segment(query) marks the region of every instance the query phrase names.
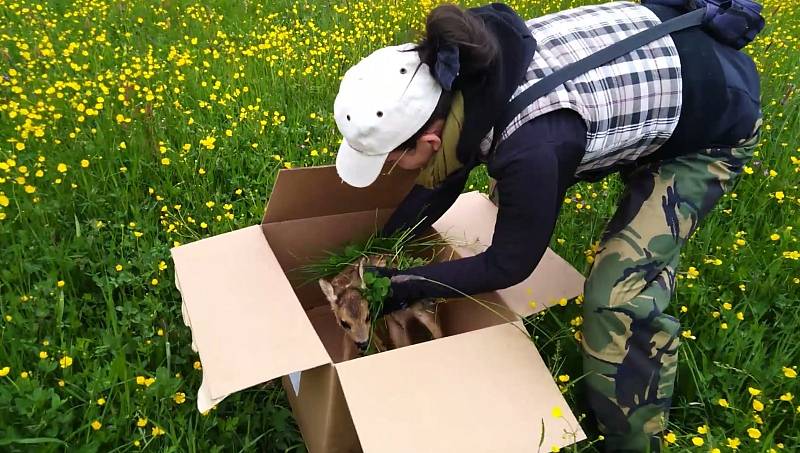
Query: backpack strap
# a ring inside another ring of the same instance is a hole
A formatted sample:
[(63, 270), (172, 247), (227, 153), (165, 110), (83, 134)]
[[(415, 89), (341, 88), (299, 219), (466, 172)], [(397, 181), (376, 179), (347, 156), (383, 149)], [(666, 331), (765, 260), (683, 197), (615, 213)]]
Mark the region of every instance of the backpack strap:
[(539, 98), (547, 94), (562, 84), (586, 72), (618, 58), (670, 33), (699, 25), (704, 21), (705, 9), (698, 9), (688, 13), (686, 13), (635, 34), (613, 44), (585, 58), (564, 67), (546, 76), (528, 88), (508, 103), (506, 108), (495, 125), (490, 152), (494, 150), (502, 133), (520, 112)]

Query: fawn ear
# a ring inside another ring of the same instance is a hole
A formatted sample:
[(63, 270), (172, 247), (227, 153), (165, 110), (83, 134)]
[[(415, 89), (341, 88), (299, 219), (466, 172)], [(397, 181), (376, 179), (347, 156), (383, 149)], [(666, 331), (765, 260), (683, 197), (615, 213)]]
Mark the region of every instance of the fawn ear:
[(338, 300), (334, 288), (329, 281), (323, 279), (319, 279), (318, 282), (321, 288), (323, 293), (332, 306), (335, 306)]

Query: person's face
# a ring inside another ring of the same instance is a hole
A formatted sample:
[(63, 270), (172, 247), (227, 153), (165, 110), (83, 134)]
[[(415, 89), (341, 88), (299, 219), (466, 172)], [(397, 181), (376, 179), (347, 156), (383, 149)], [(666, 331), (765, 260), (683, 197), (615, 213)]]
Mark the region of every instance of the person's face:
[(424, 168), (433, 156), (439, 149), (441, 145), (441, 129), (442, 125), (437, 122), (432, 125), (428, 130), (420, 136), (416, 143), (415, 147), (407, 149), (397, 149), (391, 152), (387, 157), (387, 161), (405, 170), (414, 170)]

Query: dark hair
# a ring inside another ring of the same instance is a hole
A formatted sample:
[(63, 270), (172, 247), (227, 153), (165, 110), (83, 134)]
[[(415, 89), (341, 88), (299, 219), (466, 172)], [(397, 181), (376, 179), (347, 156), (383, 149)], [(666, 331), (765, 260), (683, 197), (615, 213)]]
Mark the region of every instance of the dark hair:
[[(426, 19), (426, 27), (425, 34), (415, 48), (422, 62), (428, 65), (432, 72), (435, 65), (440, 46), (447, 44), (455, 44), (459, 50), (459, 78), (478, 76), (491, 66), (499, 54), (499, 45), (495, 37), (485, 26), (481, 19), (456, 4), (443, 4), (431, 10)], [(443, 90), (437, 105), (428, 121), (411, 137), (398, 147), (398, 149), (407, 149), (415, 147), (416, 142), (426, 129), (437, 120), (446, 118), (448, 114), (452, 103), (453, 95), (451, 91)]]

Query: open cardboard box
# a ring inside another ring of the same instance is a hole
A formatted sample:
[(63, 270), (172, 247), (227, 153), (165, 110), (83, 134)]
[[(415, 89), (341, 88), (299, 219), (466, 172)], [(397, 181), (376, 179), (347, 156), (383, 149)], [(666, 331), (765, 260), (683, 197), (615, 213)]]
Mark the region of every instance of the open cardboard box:
[[(475, 296), (493, 305), (495, 313), (469, 299), (452, 299), (438, 306), (437, 315), (445, 334), (443, 338), (342, 362), (341, 339), (343, 334), (317, 284), (300, 285), (296, 269), (347, 243), (364, 239), (381, 227), (414, 184), (415, 172), (395, 171), (361, 190), (342, 183), (333, 166), (280, 170), (262, 223), (173, 248), (177, 287), (183, 296), (182, 312), (203, 366), (203, 381), (198, 393), (198, 410), (205, 411), (234, 392), (280, 377), (307, 447), (311, 453), (537, 452), (543, 435), (543, 448), (568, 445), (586, 438), (531, 340), (522, 333), (517, 315), (527, 315), (551, 305), (561, 297), (573, 298), (582, 292), (583, 276), (549, 249), (532, 276), (515, 287)], [(445, 256), (456, 258), (480, 253), (491, 241), (497, 208), (481, 193), (463, 193), (453, 207), (432, 227), (453, 245)], [(551, 410), (559, 406), (564, 417), (553, 418)]]

